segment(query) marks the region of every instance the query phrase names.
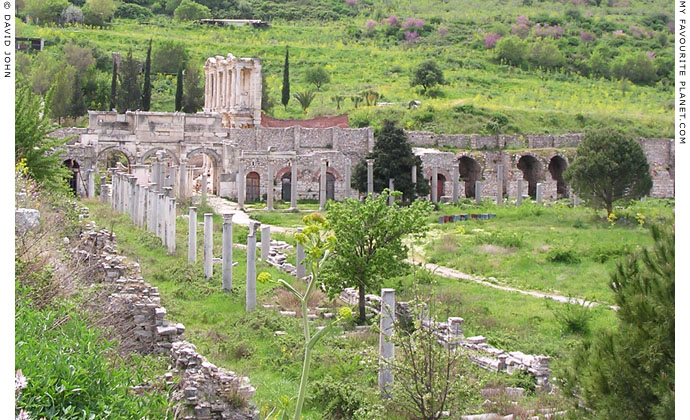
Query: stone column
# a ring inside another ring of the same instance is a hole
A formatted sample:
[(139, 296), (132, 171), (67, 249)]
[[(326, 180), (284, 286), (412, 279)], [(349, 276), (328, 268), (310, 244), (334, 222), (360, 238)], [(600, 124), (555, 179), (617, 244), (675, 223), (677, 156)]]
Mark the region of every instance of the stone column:
[[(389, 189), (391, 194), (394, 192), (395, 189), (394, 184), (394, 178), (389, 178)], [(395, 201), (395, 197), (394, 197), (391, 195), (388, 197), (388, 205), (391, 206), (393, 205)]]
[(503, 201), (503, 167), (502, 165), (498, 165), (496, 169), (497, 169), (497, 190), (496, 203), (498, 206), (502, 205)]
[(87, 197), (90, 198), (94, 198), (95, 196), (95, 173), (94, 169), (88, 169), (87, 172)]
[(481, 205), (481, 196), (482, 182), (480, 181), (476, 181), (475, 184), (475, 200), (477, 205)]
[(163, 234), (164, 230), (164, 226), (163, 222), (165, 213), (164, 201), (165, 195), (161, 192), (157, 193), (156, 208), (157, 206), (156, 214), (157, 218), (156, 222), (156, 235), (164, 242), (164, 238)]
[(345, 175), (344, 198), (350, 198), (351, 192), (351, 161), (350, 159), (346, 159)]
[(412, 182), (416, 190), (417, 178), (417, 166), (415, 165), (413, 165), (411, 171), (411, 178)]
[(223, 214), (223, 233), (222, 256), (222, 289), (229, 292), (232, 291), (232, 270), (233, 262), (232, 251), (233, 241), (232, 237), (233, 233), (232, 224), (233, 213)]
[(517, 206), (519, 206), (522, 204), (523, 196), (523, 179), (518, 179), (517, 182)]
[(439, 198), (438, 195), (438, 167), (434, 166), (433, 168), (432, 166), (432, 172), (431, 193), (431, 197), (432, 203), (436, 204), (437, 203)]
[(105, 184), (103, 184), (102, 186), (101, 184), (100, 190), (101, 202), (105, 204), (106, 203), (108, 202), (109, 186)]
[(201, 182), (201, 200), (202, 204), (207, 202), (207, 196), (208, 178), (207, 174), (204, 172), (202, 173)]
[(270, 230), (270, 226), (261, 226), (261, 259), (265, 262), (268, 257), (270, 253), (270, 243), (271, 239)]
[(174, 254), (176, 247), (176, 198), (168, 198), (169, 205), (168, 224), (168, 232), (167, 230), (168, 237), (167, 246), (170, 254)]
[(142, 229), (146, 228), (147, 222), (147, 215), (149, 211), (147, 204), (148, 204), (149, 186), (142, 186), (140, 189), (141, 192), (139, 201), (140, 205), (139, 222)]
[(573, 198), (573, 204), (575, 207), (579, 206), (580, 203), (580, 199), (578, 195), (572, 194)]
[(149, 193), (147, 199), (147, 231), (155, 233), (155, 223), (157, 216), (156, 211), (157, 211), (155, 202), (156, 200), (156, 192), (155, 194), (156, 186), (155, 182), (149, 185)]
[(373, 183), (373, 171), (374, 159), (366, 159), (367, 165), (367, 193), (368, 195), (373, 194), (374, 190)]
[(378, 385), (382, 396), (389, 396), (391, 387), (393, 382), (393, 375), (389, 368), (385, 366), (384, 360), (390, 360), (394, 358), (394, 344), (388, 340), (393, 332), (393, 328), (395, 317), (395, 289), (381, 289), (381, 308), (380, 329), (379, 346), (380, 364), (378, 376)]
[(541, 183), (537, 183), (536, 186), (536, 199), (537, 203), (542, 203), (543, 195), (543, 184)]
[(274, 202), (274, 179), (273, 162), (268, 160), (267, 165), (267, 202), (266, 209), (270, 211), (274, 209), (273, 200)]
[(453, 180), (452, 187), (452, 199), (453, 203), (457, 204), (459, 199), (459, 164), (456, 160), (453, 165), (452, 176)]
[(141, 197), (141, 189), (139, 184), (135, 184), (133, 188), (134, 192), (133, 197), (134, 195), (133, 216), (132, 220), (136, 227), (140, 227), (139, 220), (141, 209), (140, 203)]
[(290, 201), (290, 210), (295, 211), (297, 210), (297, 184), (298, 186), (297, 178), (297, 174), (296, 159), (291, 159), (291, 186), (290, 190), (291, 194)]
[(120, 213), (124, 213), (126, 209), (126, 189), (127, 183), (125, 175), (121, 174), (119, 177), (119, 188), (118, 199), (119, 203), (118, 205), (118, 209)]
[(327, 159), (321, 159), (320, 168), (320, 179), (319, 200), (320, 204), (319, 208), (321, 211), (325, 210), (326, 200), (326, 185), (327, 163)]
[(204, 110), (208, 110), (210, 108), (209, 105), (210, 93), (209, 95), (210, 89), (210, 82), (209, 73), (207, 68), (204, 68), (205, 72), (205, 83), (204, 106)]
[(259, 227), (261, 223), (253, 223), (250, 227), (247, 239), (247, 251), (246, 282), (246, 311), (254, 310), (256, 306), (256, 231)]
[(240, 161), (238, 166), (238, 170), (236, 179), (236, 183), (238, 188), (238, 206), (240, 210), (244, 210), (245, 192), (245, 183), (246, 179), (244, 174), (245, 170), (244, 162)]
[(133, 176), (128, 176), (129, 185), (129, 215), (132, 222), (136, 224), (136, 212), (137, 198), (135, 194), (136, 192), (136, 186), (137, 178)]
[(177, 196), (177, 177), (178, 167), (174, 165), (169, 167), (170, 175), (169, 180), (170, 182), (169, 186), (172, 188), (170, 194), (171, 197), (176, 198)]
[(213, 276), (213, 257), (212, 253), (213, 249), (213, 218), (211, 213), (205, 213), (204, 216), (204, 273), (206, 278), (209, 279)]
[(197, 219), (197, 211), (196, 207), (189, 207), (188, 234), (188, 263), (196, 263), (197, 259), (197, 253), (196, 249), (197, 243), (197, 228), (198, 224)]
[(187, 190), (186, 192), (187, 184), (187, 174), (186, 159), (181, 159), (180, 161), (178, 179), (178, 188), (177, 195), (181, 200), (185, 200), (187, 197)]
[[(300, 279), (306, 276), (306, 267), (304, 263), (305, 255), (303, 246), (297, 242), (296, 269), (296, 278)], [(301, 233), (303, 228), (298, 228), (296, 233)]]

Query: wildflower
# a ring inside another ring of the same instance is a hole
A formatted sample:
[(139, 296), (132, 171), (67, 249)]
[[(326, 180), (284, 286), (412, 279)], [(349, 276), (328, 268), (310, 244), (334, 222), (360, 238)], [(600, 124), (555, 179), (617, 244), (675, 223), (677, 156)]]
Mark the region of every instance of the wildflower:
[(420, 38), (419, 34), (415, 31), (406, 31), (404, 34), (404, 36), (405, 40), (409, 43), (415, 42), (416, 40)]
[(265, 283), (269, 282), (272, 278), (271, 274), (266, 272), (261, 272), (257, 277), (257, 281), (260, 283)]
[(377, 24), (378, 23), (370, 19), (368, 19), (365, 24), (365, 25), (368, 30), (372, 30)]
[(16, 418), (16, 420), (31, 420), (31, 419), (28, 412), (25, 412), (22, 408)]
[(341, 319), (346, 320), (351, 320), (353, 316), (352, 309), (349, 307), (343, 307), (339, 309), (339, 315)]
[(484, 40), (485, 48), (488, 49), (493, 49), (496, 45), (497, 41), (503, 37), (499, 34), (491, 33), (487, 33)]
[(27, 378), (22, 374), (22, 370), (20, 369), (16, 371), (15, 380), (15, 390), (19, 390), (24, 389), (27, 387)]
[(611, 226), (615, 225), (615, 220), (616, 222), (617, 218), (616, 214), (612, 212), (607, 216), (607, 220), (611, 225)]

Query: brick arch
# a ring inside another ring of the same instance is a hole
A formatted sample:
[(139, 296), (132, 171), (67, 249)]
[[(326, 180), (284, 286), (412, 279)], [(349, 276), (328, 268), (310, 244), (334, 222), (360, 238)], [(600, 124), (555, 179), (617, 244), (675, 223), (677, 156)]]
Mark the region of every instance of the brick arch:
[(220, 154), (216, 150), (206, 147), (199, 147), (188, 152), (186, 156), (187, 160), (198, 154), (202, 153), (207, 155), (212, 158), (215, 167), (220, 170), (222, 163), (222, 158)]
[[(438, 168), (437, 173), (438, 176), (443, 176), (445, 180), (444, 184), (439, 183), (438, 186), (439, 190), (443, 189), (442, 191), (444, 194), (440, 194), (437, 198), (440, 200), (441, 196), (445, 194), (446, 190), (446, 183), (452, 185), (452, 175), (448, 171), (444, 169)], [(431, 188), (432, 186), (431, 180), (433, 168), (429, 167), (426, 171), (425, 179), (429, 180), (429, 187)], [(431, 197), (431, 189), (429, 194), (429, 197)]]
[(291, 173), (292, 168), (290, 167), (292, 166), (284, 166), (278, 171), (276, 173), (274, 180), (281, 180), (283, 176), (287, 173)]
[[(327, 173), (330, 173), (335, 176), (337, 182), (338, 181), (343, 181), (343, 178), (335, 168), (331, 167), (327, 167)], [(312, 178), (312, 182), (318, 182), (320, 177), (320, 167), (315, 173), (315, 174)]]
[(150, 157), (154, 155), (159, 151), (163, 151), (172, 156), (176, 164), (179, 165), (179, 159), (177, 155), (172, 151), (166, 148), (162, 147), (154, 147), (154, 148), (147, 150), (140, 158), (140, 164), (144, 164), (145, 160)]
[(131, 165), (135, 164), (136, 160), (135, 156), (126, 149), (117, 145), (112, 145), (114, 146), (109, 146), (102, 149), (98, 152), (96, 159), (97, 163), (107, 152), (114, 151), (121, 152), (127, 158), (130, 170), (131, 172)]
[(550, 174), (552, 179), (557, 183), (556, 191), (558, 197), (568, 197), (569, 194), (567, 185), (563, 177), (563, 174), (569, 165), (567, 158), (557, 153), (553, 153), (548, 159), (547, 169)]
[(545, 166), (543, 160), (538, 156), (530, 152), (524, 152), (516, 156), (518, 156), (516, 164), (517, 168), (522, 172), (524, 181), (525, 179), (528, 183), (528, 193), (532, 198), (536, 197), (536, 184), (540, 181), (544, 179), (544, 168)]
[(483, 179), (484, 168), (476, 157), (468, 153), (463, 153), (456, 156), (456, 160), (454, 164), (458, 166), (459, 180), (465, 184), (465, 198), (475, 198), (475, 191), (476, 181)]

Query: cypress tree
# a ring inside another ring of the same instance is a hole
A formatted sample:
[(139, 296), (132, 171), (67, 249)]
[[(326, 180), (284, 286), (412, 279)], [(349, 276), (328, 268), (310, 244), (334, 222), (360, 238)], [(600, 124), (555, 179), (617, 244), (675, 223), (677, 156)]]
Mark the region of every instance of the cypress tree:
[(81, 78), (79, 72), (76, 72), (75, 74), (71, 100), (70, 107), (69, 115), (74, 118), (84, 115), (87, 111), (87, 107), (84, 98), (81, 86)]
[(289, 54), (287, 46), (286, 48), (285, 60), (284, 65), (283, 78), (282, 95), (281, 102), (286, 109), (290, 99), (290, 95), (289, 72)]
[(120, 74), (120, 84), (117, 96), (118, 112), (124, 112), (128, 110), (136, 110), (141, 108), (141, 101), (142, 97), (139, 77), (139, 63), (133, 58), (131, 49), (129, 49), (127, 56), (122, 62), (122, 66)]
[(182, 108), (183, 92), (183, 71), (181, 67), (178, 71), (177, 78), (177, 87), (175, 99), (175, 111), (179, 112)]
[(150, 73), (151, 67), (151, 59), (152, 39), (150, 39), (145, 63), (144, 76), (144, 82), (142, 100), (142, 111), (149, 111), (151, 103), (151, 92), (152, 90)]
[(109, 111), (113, 110), (116, 106), (117, 79), (117, 67), (115, 59), (113, 57), (113, 65), (111, 85), (111, 89), (109, 107)]

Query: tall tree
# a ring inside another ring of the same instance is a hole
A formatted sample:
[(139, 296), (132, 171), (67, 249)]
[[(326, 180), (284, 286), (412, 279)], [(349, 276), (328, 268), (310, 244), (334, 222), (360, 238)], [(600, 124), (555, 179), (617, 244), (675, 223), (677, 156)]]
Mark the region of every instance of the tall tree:
[(359, 291), (359, 321), (363, 323), (365, 319), (365, 292), (370, 291), (378, 291), (383, 280), (391, 276), (399, 274), (408, 253), (408, 247), (402, 242), (407, 236), (422, 237), (428, 229), (427, 218), (431, 211), (432, 204), (428, 201), (416, 200), (409, 206), (388, 205), (389, 192), (386, 188), (377, 198), (369, 194), (364, 203), (353, 199), (347, 199), (342, 202), (331, 202), (327, 210), (327, 218), (337, 239), (333, 257), (326, 266), (324, 281), (330, 294), (336, 294), (346, 287), (357, 287)]
[(187, 113), (194, 113), (202, 109), (204, 98), (204, 89), (202, 85), (202, 78), (201, 73), (197, 67), (191, 64), (184, 73), (184, 84), (183, 89), (184, 93), (182, 103), (182, 110)]
[(151, 71), (151, 61), (152, 39), (150, 39), (144, 68), (144, 81), (142, 99), (142, 111), (150, 111), (152, 89), (150, 73)]
[(620, 262), (611, 278), (610, 286), (614, 292), (615, 303), (619, 308), (616, 314), (619, 320), (617, 328), (611, 331), (601, 331), (592, 342), (587, 341), (574, 351), (574, 355), (562, 374), (564, 391), (573, 397), (579, 407), (585, 406), (589, 418), (619, 420), (654, 420), (673, 419), (675, 414), (675, 235), (673, 226), (652, 226), (651, 231), (654, 242), (653, 248), (647, 249)]
[(587, 205), (597, 208), (606, 208), (607, 214), (611, 215), (613, 203), (618, 200), (641, 198), (649, 193), (653, 184), (648, 163), (642, 147), (633, 139), (611, 129), (600, 129), (588, 133), (577, 149), (577, 157), (574, 163), (570, 165), (564, 173), (564, 179), (570, 185), (577, 195), (586, 200)]
[(175, 99), (175, 111), (179, 111), (182, 109), (183, 95), (183, 71), (180, 67), (177, 74), (177, 85)]
[(113, 64), (112, 73), (111, 86), (109, 104), (109, 111), (110, 111), (116, 108), (117, 98), (118, 74), (117, 69), (117, 64), (115, 59), (113, 56)]
[(87, 110), (87, 105), (86, 105), (82, 89), (82, 83), (80, 73), (76, 71), (74, 78), (71, 101), (70, 102), (69, 116), (76, 118), (86, 114)]
[(266, 78), (266, 73), (262, 70), (262, 96), (261, 109), (267, 114), (272, 108), (275, 105), (270, 95), (270, 90)]
[[(393, 121), (385, 120), (377, 135), (373, 151), (365, 157), (369, 159), (374, 159), (373, 177), (374, 183), (374, 192), (378, 193), (388, 187), (390, 178), (394, 178), (395, 190), (403, 192), (403, 201), (411, 201), (418, 196), (426, 196), (430, 190), (427, 180), (423, 177), (422, 163), (420, 157), (414, 155), (404, 130), (396, 126)], [(367, 192), (367, 166), (364, 159), (355, 166), (353, 174), (353, 185), (359, 192)], [(416, 166), (417, 178), (416, 186), (412, 182), (412, 166)]]
[(49, 99), (47, 100), (50, 116), (58, 121), (60, 125), (62, 118), (70, 115), (71, 107), (72, 91), (74, 84), (75, 72), (73, 66), (65, 66), (60, 70), (56, 76), (55, 83), (51, 88), (47, 96)]
[(413, 76), (410, 82), (411, 86), (422, 85), (425, 94), (429, 88), (437, 84), (444, 84), (444, 78), (443, 73), (434, 60), (428, 60), (421, 63), (414, 69)]
[(15, 94), (15, 162), (24, 161), (29, 175), (38, 182), (52, 188), (65, 189), (64, 179), (70, 175), (63, 165), (60, 156), (63, 151), (62, 147), (67, 140), (51, 138), (50, 133), (54, 130), (48, 117), (40, 96), (35, 95), (30, 88), (22, 82), (18, 81)]
[(281, 102), (286, 110), (290, 99), (290, 93), (289, 70), (289, 52), (286, 46), (285, 61), (284, 60), (283, 78), (282, 95)]
[(306, 71), (305, 76), (305, 82), (314, 84), (319, 92), (322, 85), (330, 82), (330, 74), (321, 66), (314, 66)]
[(117, 94), (119, 108), (118, 109), (119, 112), (124, 112), (128, 110), (136, 110), (140, 108), (142, 95), (138, 75), (139, 77), (140, 64), (133, 57), (131, 48), (130, 47), (126, 59), (121, 62), (121, 70), (119, 76), (119, 88)]

